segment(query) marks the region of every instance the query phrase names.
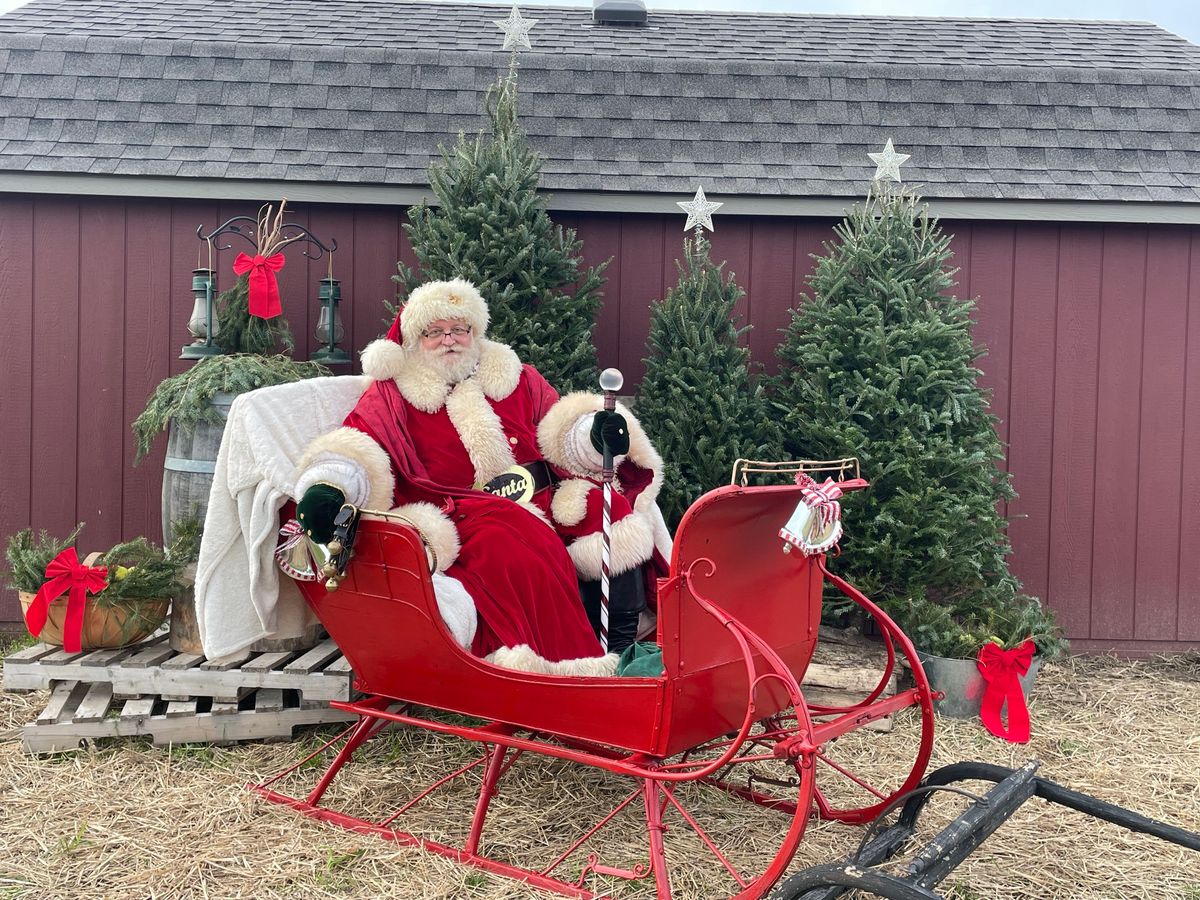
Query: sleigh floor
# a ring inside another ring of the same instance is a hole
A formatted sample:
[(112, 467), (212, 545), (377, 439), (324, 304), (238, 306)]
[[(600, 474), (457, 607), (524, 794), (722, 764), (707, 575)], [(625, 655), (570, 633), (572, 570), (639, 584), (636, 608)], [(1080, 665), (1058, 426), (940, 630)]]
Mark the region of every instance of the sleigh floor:
[(40, 643), (4, 659), (4, 690), (51, 690), (50, 700), (41, 715), (22, 729), (23, 750), (33, 753), (78, 749), (81, 741), (149, 735), (155, 745), (191, 742), (229, 743), (238, 741), (291, 738), (295, 726), (348, 721), (352, 716), (327, 706), (330, 700), (350, 700), (352, 673), (342, 653), (328, 640), (307, 651), (252, 653), (218, 663), (171, 649), (164, 635), (128, 648), (68, 653), (61, 648)]

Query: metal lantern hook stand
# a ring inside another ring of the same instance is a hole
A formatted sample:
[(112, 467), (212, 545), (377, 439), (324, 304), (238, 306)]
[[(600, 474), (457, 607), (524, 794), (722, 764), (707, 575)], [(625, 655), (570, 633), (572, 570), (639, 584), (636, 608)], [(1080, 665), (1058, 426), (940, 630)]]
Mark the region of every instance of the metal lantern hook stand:
[[(237, 236), (246, 241), (257, 256), (260, 250), (257, 219), (247, 216), (234, 216), (205, 235), (203, 223), (196, 228), (197, 239), (208, 244), (210, 256), (209, 269), (197, 268), (193, 274), (193, 291), (196, 302), (189, 326), (198, 341), (184, 347), (180, 358), (199, 359), (225, 352), (213, 342), (217, 334), (215, 305), (216, 275), (211, 259), (213, 251), (232, 249), (233, 243), (219, 244), (218, 239), (225, 235)], [(323, 307), (322, 323), (328, 315), (328, 338), (326, 347), (312, 357), (326, 363), (349, 362), (349, 355), (335, 346), (338, 338), (336, 306), (340, 299), (340, 284), (330, 277), (321, 280), (320, 296)], [(310, 259), (319, 259), (326, 253), (332, 255), (337, 249), (336, 239), (329, 239), (328, 245), (298, 223), (285, 223), (280, 226), (282, 241), (279, 248), (295, 243), (307, 244), (301, 250), (302, 255)]]

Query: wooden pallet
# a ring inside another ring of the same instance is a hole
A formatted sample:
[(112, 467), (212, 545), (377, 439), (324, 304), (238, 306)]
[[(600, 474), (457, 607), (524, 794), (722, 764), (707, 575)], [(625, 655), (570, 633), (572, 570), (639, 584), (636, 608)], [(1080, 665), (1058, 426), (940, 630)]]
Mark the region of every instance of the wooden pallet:
[(326, 640), (310, 650), (299, 652), (247, 653), (220, 662), (208, 661), (202, 656), (177, 652), (169, 646), (165, 634), (129, 648), (68, 653), (61, 648), (41, 643), (16, 653), (4, 660), (3, 689), (16, 691), (48, 689), (60, 681), (108, 685), (115, 700), (153, 696), (172, 702), (203, 696), (220, 703), (236, 703), (253, 692), (265, 689), (299, 692), (303, 705), (323, 705), (332, 700), (350, 700), (352, 676), (348, 663), (332, 640)]
[(351, 721), (354, 716), (321, 704), (305, 706), (296, 690), (260, 688), (237, 702), (221, 702), (205, 697), (171, 701), (156, 697), (122, 700), (114, 697), (111, 683), (66, 681), (54, 685), (48, 705), (38, 718), (22, 727), (22, 747), (27, 753), (45, 753), (72, 750), (98, 739), (149, 736), (155, 746), (195, 742), (216, 743), (291, 738), (295, 726)]

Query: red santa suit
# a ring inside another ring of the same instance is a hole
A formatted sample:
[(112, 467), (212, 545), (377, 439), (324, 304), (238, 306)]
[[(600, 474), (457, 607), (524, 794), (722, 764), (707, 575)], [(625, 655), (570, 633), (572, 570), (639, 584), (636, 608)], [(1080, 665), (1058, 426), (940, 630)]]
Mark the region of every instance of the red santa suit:
[[(474, 600), (479, 621), (471, 651), (510, 667), (567, 673), (604, 674), (612, 672), (616, 660), (603, 654), (580, 601), (576, 576), (599, 577), (599, 534), (588, 533), (588, 521), (599, 529), (598, 485), (585, 477), (599, 471), (599, 459), (586, 435), (600, 398), (573, 394), (562, 400), (534, 367), (522, 364), (510, 347), (482, 338), (487, 322), (486, 305), (468, 282), (434, 282), (415, 290), (388, 336), (363, 350), (363, 372), (374, 379), (342, 427), (312, 443), (304, 456), (298, 490), (321, 480), (342, 489), (350, 503), (369, 509), (396, 509), (417, 526), (436, 556), (436, 570), (458, 579)], [(625, 458), (620, 469), (634, 492), (614, 505), (621, 536), (612, 560), (628, 569), (654, 557), (653, 520), (634, 510), (639, 496), (652, 507), (662, 466), (639, 427), (641, 456), (659, 465), (657, 473)], [(446, 318), (463, 319), (472, 325), (480, 358), (473, 374), (451, 385), (418, 347), (416, 337), (430, 322)], [(526, 504), (476, 490), (515, 465), (546, 459), (566, 481), (562, 502), (547, 488)], [(550, 526), (552, 516), (563, 533)]]

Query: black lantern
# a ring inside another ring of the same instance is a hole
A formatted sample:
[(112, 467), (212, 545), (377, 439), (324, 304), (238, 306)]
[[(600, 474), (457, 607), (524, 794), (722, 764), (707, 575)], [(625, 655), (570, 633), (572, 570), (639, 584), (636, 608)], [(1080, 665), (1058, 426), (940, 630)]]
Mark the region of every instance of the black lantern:
[(350, 362), (350, 355), (336, 345), (344, 338), (344, 329), (338, 308), (341, 300), (340, 281), (328, 277), (320, 280), (319, 297), (321, 307), (315, 335), (323, 347), (311, 355), (310, 360), (327, 365), (346, 364)]
[(216, 280), (215, 272), (210, 268), (198, 268), (193, 271), (192, 289), (193, 295), (193, 309), (188, 322), (188, 331), (196, 340), (182, 348), (180, 359), (200, 359), (225, 353), (214, 341), (218, 331), (215, 306)]

